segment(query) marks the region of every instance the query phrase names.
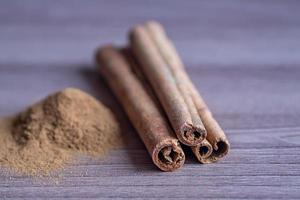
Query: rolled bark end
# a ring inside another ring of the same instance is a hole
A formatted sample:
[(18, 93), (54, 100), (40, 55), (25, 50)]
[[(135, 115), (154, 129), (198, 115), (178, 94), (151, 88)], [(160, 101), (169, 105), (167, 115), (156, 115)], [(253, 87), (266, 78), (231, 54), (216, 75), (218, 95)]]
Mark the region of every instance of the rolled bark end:
[[(206, 140), (204, 140), (201, 144), (196, 146), (197, 147), (191, 147), (199, 162), (206, 164), (212, 163), (217, 161), (223, 157), (227, 154), (230, 148), (230, 146), (227, 140), (222, 140), (222, 139), (212, 145)], [(208, 151), (206, 150), (209, 149)]]
[(190, 124), (185, 123), (181, 128), (180, 133), (180, 134), (178, 137), (179, 140), (184, 144), (190, 146), (195, 146), (199, 144), (205, 139), (207, 134), (204, 128), (196, 127)]
[(157, 167), (164, 171), (173, 171), (181, 167), (184, 163), (185, 159), (185, 155), (181, 147), (180, 146), (179, 142), (170, 140), (172, 141), (164, 141), (156, 145), (155, 149), (152, 155), (153, 160)]
[(228, 141), (226, 140), (220, 139), (222, 140), (217, 141), (214, 145), (213, 143), (213, 151), (211, 155), (211, 158), (212, 162), (216, 161), (223, 157), (228, 153), (230, 146)]
[(212, 152), (212, 148), (211, 145), (207, 144), (202, 145), (200, 146), (198, 151), (200, 156), (203, 158), (207, 158)]
[(211, 163), (210, 158), (211, 155), (213, 151), (213, 148), (209, 142), (205, 139), (199, 145), (192, 147), (191, 148), (194, 154), (198, 160), (200, 162), (205, 164), (207, 163)]

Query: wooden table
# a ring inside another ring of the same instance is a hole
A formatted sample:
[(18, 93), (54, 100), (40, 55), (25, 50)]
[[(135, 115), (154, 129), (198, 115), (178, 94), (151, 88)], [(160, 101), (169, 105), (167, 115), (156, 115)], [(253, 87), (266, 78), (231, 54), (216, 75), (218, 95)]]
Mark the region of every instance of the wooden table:
[[(7, 116), (19, 111), (51, 92), (67, 87), (77, 87), (92, 94), (111, 108), (121, 119), (127, 145), (123, 149), (111, 152), (104, 160), (91, 160), (85, 159), (68, 167), (58, 179), (52, 180), (38, 180), (29, 177), (18, 175), (1, 168), (0, 173), (0, 199), (81, 199), (85, 198), (96, 199), (138, 198), (147, 199), (157, 198), (184, 199), (214, 198), (221, 199), (261, 199), (300, 199), (300, 6), (300, 1), (178, 1), (117, 1), (14, 1), (0, 2), (0, 116)], [(125, 44), (127, 31), (132, 25), (150, 19), (156, 19), (163, 23), (187, 66), (188, 71), (196, 86), (201, 92), (215, 116), (227, 134), (232, 146), (230, 153), (225, 159), (215, 164), (205, 165), (198, 164), (192, 155), (187, 155), (187, 161), (182, 169), (173, 173), (164, 173), (155, 168), (142, 143), (126, 118), (123, 111), (102, 80), (96, 73), (92, 56), (95, 48), (106, 43)]]

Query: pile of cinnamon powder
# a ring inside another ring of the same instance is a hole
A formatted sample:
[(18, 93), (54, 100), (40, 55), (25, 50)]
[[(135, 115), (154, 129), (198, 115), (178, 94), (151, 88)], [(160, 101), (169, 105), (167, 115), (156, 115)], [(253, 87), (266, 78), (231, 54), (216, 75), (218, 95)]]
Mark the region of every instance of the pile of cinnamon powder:
[(30, 107), (25, 111), (12, 118), (8, 118), (0, 120), (0, 164), (19, 172), (31, 175), (46, 175), (53, 170), (61, 168), (67, 163), (73, 160), (74, 156), (79, 153), (96, 156), (102, 156), (110, 150), (120, 146), (122, 142), (120, 132), (119, 126), (111, 111), (98, 101), (89, 95), (77, 89), (69, 88), (51, 95), (40, 102)]

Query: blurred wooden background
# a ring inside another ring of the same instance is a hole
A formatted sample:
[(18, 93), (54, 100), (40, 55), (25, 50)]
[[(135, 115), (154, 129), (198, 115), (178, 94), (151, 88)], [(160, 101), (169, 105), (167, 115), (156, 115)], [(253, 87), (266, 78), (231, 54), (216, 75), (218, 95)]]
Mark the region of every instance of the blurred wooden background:
[[(92, 94), (107, 105), (118, 114), (124, 130), (127, 146), (120, 150), (114, 151), (103, 160), (96, 160), (83, 159), (79, 162), (68, 167), (53, 180), (40, 180), (15, 174), (5, 169), (0, 168), (0, 199), (81, 199), (85, 198), (96, 199), (138, 198), (145, 199), (159, 198), (182, 199), (216, 198), (221, 199), (257, 199), (261, 198), (274, 199), (300, 199), (300, 193), (300, 1), (265, 0), (245, 1), (240, 0), (218, 1), (181, 1), (177, 0), (159, 1), (73, 1), (69, 0), (57, 1), (40, 1), (36, 0), (22, 1), (0, 1), (0, 116), (4, 117), (19, 111), (51, 92), (68, 87), (77, 87)], [(154, 18), (164, 24), (169, 35), (173, 40), (194, 82), (203, 95), (215, 116), (225, 130), (232, 145), (232, 149), (229, 155), (219, 163), (208, 165), (201, 165), (196, 162), (192, 155), (188, 155), (186, 163), (182, 169), (173, 173), (163, 173), (156, 169), (146, 151), (116, 100), (112, 95), (101, 78), (96, 74), (93, 59), (94, 50), (100, 45), (111, 43), (122, 45), (126, 44), (128, 30), (132, 25)]]

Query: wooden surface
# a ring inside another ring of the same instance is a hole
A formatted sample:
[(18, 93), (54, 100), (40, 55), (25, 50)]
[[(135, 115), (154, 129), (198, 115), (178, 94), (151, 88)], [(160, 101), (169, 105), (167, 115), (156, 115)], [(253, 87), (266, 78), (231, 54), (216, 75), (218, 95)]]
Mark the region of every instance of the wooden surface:
[[(300, 199), (300, 24), (300, 1), (295, 1), (178, 1), (104, 1), (0, 1), (0, 116), (3, 117), (17, 112), (51, 92), (70, 86), (79, 88), (92, 94), (111, 108), (118, 116), (122, 124), (127, 145), (123, 149), (111, 152), (104, 160), (96, 160), (84, 159), (68, 167), (57, 178), (39, 180), (15, 174), (5, 169), (0, 168), (0, 199), (81, 199), (85, 198), (96, 199), (138, 198), (143, 199), (159, 198), (184, 199), (214, 198), (219, 199)], [(156, 19), (164, 24), (180, 53), (190, 75), (228, 136), (233, 148), (227, 158), (218, 163), (209, 165), (201, 165), (196, 162), (192, 155), (188, 154), (186, 163), (182, 169), (173, 173), (164, 173), (155, 168), (143, 145), (127, 120), (122, 110), (101, 79), (95, 72), (92, 57), (95, 47), (108, 43), (125, 44), (127, 31), (130, 26), (148, 19)]]

